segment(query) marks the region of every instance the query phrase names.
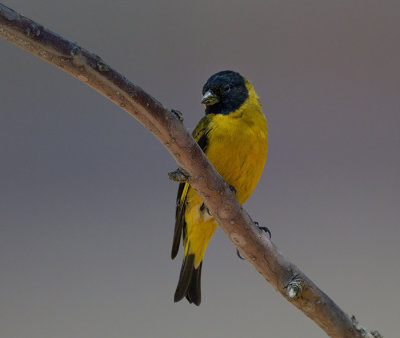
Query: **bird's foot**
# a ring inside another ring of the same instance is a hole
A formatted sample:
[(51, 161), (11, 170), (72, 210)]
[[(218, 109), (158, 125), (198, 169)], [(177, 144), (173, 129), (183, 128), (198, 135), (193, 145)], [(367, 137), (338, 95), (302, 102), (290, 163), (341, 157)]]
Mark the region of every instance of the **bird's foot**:
[(200, 210), (203, 214), (205, 210), (208, 214), (209, 215), (211, 216), (211, 214), (209, 210), (205, 205), (203, 202), (200, 208)]
[[(254, 223), (258, 229), (264, 232), (269, 235), (269, 239), (271, 239), (271, 232), (267, 227), (259, 226), (259, 223), (258, 222), (254, 222)], [(245, 260), (245, 259), (240, 253), (238, 249), (236, 250), (237, 254), (237, 255), (240, 259)]]
[(182, 122), (184, 119), (183, 120), (183, 115), (180, 111), (173, 109), (171, 109), (171, 113), (180, 121)]
[(237, 248), (236, 250), (237, 255), (241, 260), (245, 260), (245, 258), (241, 255), (239, 250)]
[(237, 195), (237, 190), (233, 185), (229, 185), (230, 190), (236, 195)]
[(255, 221), (254, 223), (258, 229), (262, 230), (263, 231), (267, 234), (269, 235), (269, 239), (271, 239), (272, 235), (271, 234), (271, 230), (270, 232), (269, 228), (265, 227), (259, 225), (259, 223)]
[(168, 175), (170, 180), (178, 182), (183, 183), (187, 182), (188, 178), (190, 177), (188, 173), (183, 169), (181, 168), (180, 168), (168, 173)]

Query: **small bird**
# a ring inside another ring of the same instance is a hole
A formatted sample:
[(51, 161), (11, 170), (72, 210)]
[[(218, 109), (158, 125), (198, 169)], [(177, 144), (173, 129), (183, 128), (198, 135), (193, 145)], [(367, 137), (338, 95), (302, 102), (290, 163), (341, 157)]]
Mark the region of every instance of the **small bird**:
[[(267, 136), (267, 122), (257, 95), (251, 83), (244, 77), (236, 72), (228, 70), (216, 73), (209, 78), (203, 87), (201, 103), (205, 105), (205, 116), (200, 120), (192, 134), (194, 138), (215, 168), (230, 186), (238, 201), (242, 204), (249, 198), (261, 176), (267, 156), (268, 145)], [(177, 196), (176, 217), (171, 257), (175, 258), (179, 249), (181, 237), (184, 249), (184, 255), (178, 283), (173, 301), (177, 302), (186, 297), (189, 302), (198, 306), (201, 302), (201, 274), (203, 257), (207, 246), (217, 226), (215, 221), (200, 197), (188, 183), (180, 183)]]

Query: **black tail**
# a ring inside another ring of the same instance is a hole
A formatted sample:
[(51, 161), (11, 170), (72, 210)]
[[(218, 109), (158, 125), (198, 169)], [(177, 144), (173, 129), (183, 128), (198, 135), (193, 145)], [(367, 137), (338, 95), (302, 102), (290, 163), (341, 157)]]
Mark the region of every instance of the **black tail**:
[(175, 292), (174, 301), (177, 302), (181, 300), (186, 297), (189, 303), (193, 303), (198, 306), (201, 302), (201, 286), (200, 288), (201, 280), (201, 275), (202, 261), (196, 270), (194, 267), (194, 254), (189, 254), (184, 258), (181, 270), (178, 284)]

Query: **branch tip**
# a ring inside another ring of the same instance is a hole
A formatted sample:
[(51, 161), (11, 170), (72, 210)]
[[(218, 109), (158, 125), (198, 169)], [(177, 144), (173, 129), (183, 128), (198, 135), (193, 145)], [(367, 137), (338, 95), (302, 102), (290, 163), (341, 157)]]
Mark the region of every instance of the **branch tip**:
[(375, 338), (383, 338), (383, 334), (382, 336), (377, 330), (373, 330), (372, 332), (371, 330), (371, 335)]
[(358, 332), (360, 333), (362, 337), (368, 337), (379, 338), (383, 338), (383, 335), (381, 334), (376, 330), (374, 330), (370, 332), (368, 332), (368, 330), (359, 323), (354, 314), (351, 316), (352, 328), (353, 328)]

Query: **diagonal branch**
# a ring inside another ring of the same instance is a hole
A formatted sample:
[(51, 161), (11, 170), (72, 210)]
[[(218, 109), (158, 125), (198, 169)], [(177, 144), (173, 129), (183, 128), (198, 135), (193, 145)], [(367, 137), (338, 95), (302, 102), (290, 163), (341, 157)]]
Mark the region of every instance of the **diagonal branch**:
[(100, 57), (8, 8), (0, 3), (0, 35), (14, 44), (58, 67), (90, 86), (129, 113), (154, 134), (171, 154), (181, 168), (189, 174), (188, 181), (205, 202), (223, 230), (242, 254), (273, 287), (291, 303), (302, 311), (324, 330), (330, 337), (381, 337), (376, 331), (369, 333), (358, 324), (354, 317), (350, 318), (324, 293), (319, 288), (279, 251), (271, 241), (261, 234), (259, 229), (254, 225), (250, 217), (238, 202), (223, 179), (215, 170), (199, 147), (184, 127), (177, 114), (165, 109), (162, 104), (104, 62)]

